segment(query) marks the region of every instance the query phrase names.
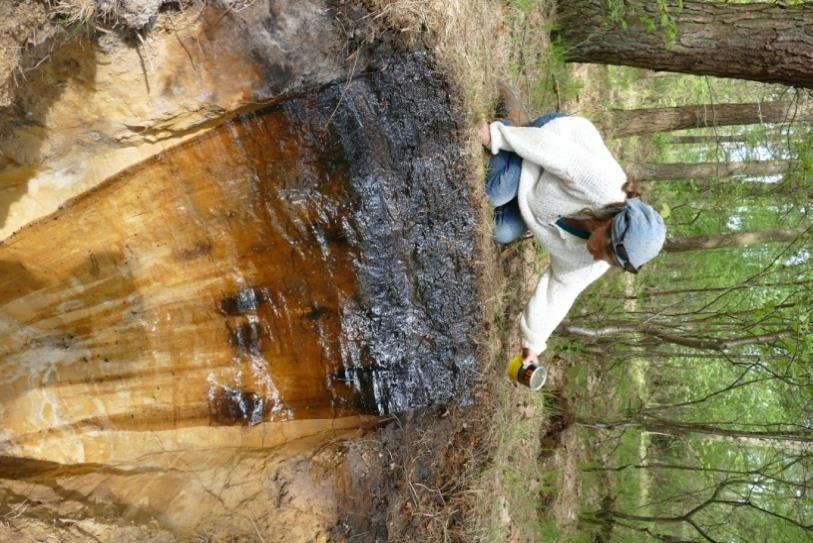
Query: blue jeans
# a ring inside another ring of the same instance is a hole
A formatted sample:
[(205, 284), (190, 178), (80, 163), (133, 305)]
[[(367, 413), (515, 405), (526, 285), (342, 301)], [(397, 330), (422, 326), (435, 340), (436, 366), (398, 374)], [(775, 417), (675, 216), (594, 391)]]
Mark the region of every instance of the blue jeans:
[[(494, 208), (494, 239), (501, 244), (508, 244), (522, 237), (528, 229), (522, 217), (518, 204), (517, 195), (522, 163), (522, 158), (513, 152), (501, 151), (490, 159), (485, 189), (488, 201)], [(538, 118), (532, 122), (530, 126), (539, 127), (556, 118), (567, 115), (560, 112), (553, 112)], [(502, 120), (503, 124), (512, 125), (508, 120)]]

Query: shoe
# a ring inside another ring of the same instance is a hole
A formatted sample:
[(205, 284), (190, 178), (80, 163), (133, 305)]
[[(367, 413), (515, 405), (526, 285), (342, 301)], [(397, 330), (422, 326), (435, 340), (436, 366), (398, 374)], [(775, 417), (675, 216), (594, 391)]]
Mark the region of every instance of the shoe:
[(497, 87), (501, 102), (498, 108), (503, 117), (508, 119), (514, 126), (528, 126), (531, 121), (530, 116), (511, 87), (505, 81), (497, 81)]

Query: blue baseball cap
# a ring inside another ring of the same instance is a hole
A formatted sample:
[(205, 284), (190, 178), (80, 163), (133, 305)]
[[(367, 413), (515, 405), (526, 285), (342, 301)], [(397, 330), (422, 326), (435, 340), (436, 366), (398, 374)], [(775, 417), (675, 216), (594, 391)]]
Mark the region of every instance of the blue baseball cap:
[(663, 219), (655, 209), (637, 198), (627, 200), (624, 208), (613, 219), (611, 231), (612, 251), (614, 257), (620, 266), (627, 271), (636, 273), (641, 266), (659, 254), (665, 242), (666, 236), (666, 227)]

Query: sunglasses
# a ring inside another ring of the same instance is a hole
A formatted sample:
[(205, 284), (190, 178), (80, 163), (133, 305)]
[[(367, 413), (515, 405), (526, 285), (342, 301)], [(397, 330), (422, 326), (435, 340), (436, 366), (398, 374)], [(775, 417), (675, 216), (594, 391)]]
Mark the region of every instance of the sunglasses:
[(635, 268), (631, 263), (623, 243), (630, 224), (628, 220), (625, 229), (620, 237), (619, 242), (613, 245), (613, 251), (620, 260), (623, 268), (625, 271), (636, 275), (642, 267)]

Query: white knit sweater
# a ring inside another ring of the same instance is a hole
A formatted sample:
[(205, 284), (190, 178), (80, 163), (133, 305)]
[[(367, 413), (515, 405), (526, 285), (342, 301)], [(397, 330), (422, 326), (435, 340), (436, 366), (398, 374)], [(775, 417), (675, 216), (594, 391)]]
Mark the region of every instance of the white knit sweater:
[(624, 201), (627, 197), (622, 189), (627, 177), (608, 150), (596, 128), (586, 119), (574, 116), (552, 119), (540, 128), (526, 127), (510, 127), (496, 121), (490, 125), (491, 151), (494, 155), (501, 150), (513, 151), (523, 158), (518, 195), (519, 206), (524, 220), (537, 239), (550, 253), (550, 266), (543, 274), (521, 318), (522, 345), (537, 353), (545, 351), (548, 338), (565, 317), (579, 294), (609, 269), (609, 263), (594, 260), (586, 247), (586, 241), (555, 226), (558, 218), (577, 212), (587, 207), (599, 207), (611, 203)]

